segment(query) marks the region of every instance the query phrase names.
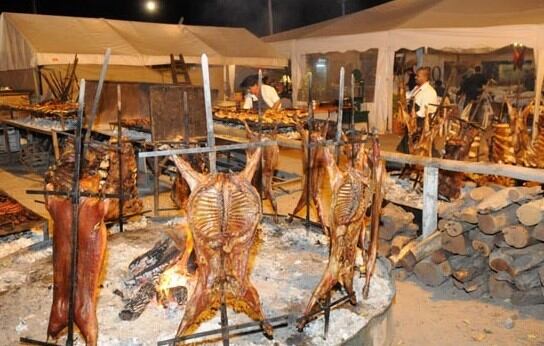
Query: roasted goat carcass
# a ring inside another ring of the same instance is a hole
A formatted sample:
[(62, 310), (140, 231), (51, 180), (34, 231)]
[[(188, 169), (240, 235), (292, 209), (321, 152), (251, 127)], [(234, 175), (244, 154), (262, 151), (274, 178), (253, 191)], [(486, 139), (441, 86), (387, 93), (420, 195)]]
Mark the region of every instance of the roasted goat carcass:
[[(315, 144), (325, 139), (328, 131), (328, 121), (320, 128), (318, 128), (310, 133), (299, 124), (297, 128), (301, 136), (302, 141), (303, 159), (303, 169), (306, 170), (308, 166), (308, 160), (310, 160), (310, 173), (306, 172), (303, 176), (302, 183), (303, 191), (291, 215), (288, 219), (288, 222), (291, 222), (294, 216), (303, 209), (306, 204), (307, 195), (309, 194), (317, 210), (318, 215), (326, 233), (328, 232), (323, 214), (324, 210), (324, 206), (318, 195), (321, 186), (323, 181), (326, 168), (325, 155), (324, 157), (325, 148), (319, 145), (309, 149), (311, 150), (308, 158), (308, 145)], [(307, 179), (310, 179), (309, 192)]]
[[(93, 197), (81, 197), (79, 203), (77, 232), (78, 240), (75, 304), (75, 322), (88, 345), (96, 345), (98, 325), (96, 314), (97, 290), (105, 254), (107, 236), (104, 221), (108, 213), (115, 213), (112, 200)], [(73, 215), (71, 199), (63, 196), (46, 196), (46, 207), (52, 218), (54, 225), (53, 250), (53, 298), (47, 334), (55, 339), (67, 325), (71, 275), (72, 229), (72, 221)], [(119, 179), (110, 176), (118, 176), (118, 160), (116, 156), (116, 149), (101, 145), (90, 145), (86, 151), (81, 170), (80, 191), (92, 193), (111, 193), (119, 190)], [(70, 192), (72, 188), (72, 179), (75, 162), (75, 150), (73, 141), (68, 138), (58, 162), (47, 171), (45, 178), (46, 190)], [(127, 170), (123, 180), (134, 180), (130, 160), (135, 158), (125, 157), (123, 165)], [(122, 150), (123, 155), (127, 153), (134, 154), (131, 147)], [(126, 196), (134, 197), (131, 191), (126, 191)]]
[[(272, 184), (274, 175), (279, 163), (279, 146), (276, 144), (265, 146), (262, 150), (262, 185), (265, 198), (269, 200), (272, 206), (274, 214), (274, 222), (278, 223), (278, 217), (277, 204), (273, 192), (273, 188)], [(247, 136), (250, 141), (255, 142), (259, 141), (259, 135), (253, 132), (246, 121), (243, 122), (247, 132)], [(261, 135), (260, 140), (268, 140), (275, 141), (277, 136), (277, 126), (272, 133)], [(250, 155), (256, 150), (254, 149), (248, 149), (247, 151)]]
[(340, 170), (329, 150), (325, 150), (324, 155), (332, 191), (332, 202), (330, 208), (330, 247), (329, 262), (322, 278), (312, 295), (303, 315), (297, 325), (299, 329), (303, 328), (322, 300), (326, 300), (335, 286), (339, 284), (345, 289), (350, 297), (350, 302), (356, 305), (356, 297), (353, 290), (353, 280), (355, 272), (355, 259), (358, 244), (364, 245), (365, 239), (365, 217), (367, 209), (371, 204), (371, 236), (366, 267), (366, 280), (363, 290), (363, 297), (367, 297), (377, 254), (379, 223), (383, 195), (382, 186), (385, 173), (385, 166), (379, 157), (379, 142), (374, 138), (373, 146), (370, 161), (363, 147), (359, 151), (354, 167), (350, 167), (345, 171)]
[[(123, 207), (123, 215), (133, 215), (142, 211), (143, 207), (143, 202), (139, 197), (137, 186), (137, 165), (134, 150), (132, 144), (126, 141), (121, 144), (121, 150), (122, 162), (119, 159), (117, 150), (111, 149), (108, 152), (107, 161), (110, 165), (107, 168), (107, 175), (103, 191), (108, 194), (119, 194), (122, 185), (124, 198)], [(105, 217), (105, 221), (111, 221), (119, 218), (119, 199), (112, 199)], [(122, 184), (120, 183), (119, 166), (120, 162), (122, 167), (122, 176), (123, 180)], [(98, 173), (105, 177), (105, 169)], [(117, 145), (116, 140), (111, 140), (111, 144)]]
[(260, 322), (266, 335), (272, 335), (272, 328), (265, 320), (257, 291), (249, 279), (248, 261), (250, 250), (255, 240), (256, 230), (262, 216), (261, 204), (259, 194), (250, 182), (260, 161), (261, 150), (259, 147), (248, 159), (246, 167), (240, 174), (225, 174), (221, 173), (206, 175), (197, 172), (185, 161), (178, 157), (172, 157), (177, 167), (189, 185), (192, 191), (188, 204), (188, 222), (194, 241), (197, 266), (197, 282), (192, 296), (188, 302), (186, 310), (177, 332), (178, 337), (187, 334), (198, 323), (207, 318), (209, 311), (217, 309), (223, 303), (230, 305), (236, 310), (245, 312), (250, 317)]

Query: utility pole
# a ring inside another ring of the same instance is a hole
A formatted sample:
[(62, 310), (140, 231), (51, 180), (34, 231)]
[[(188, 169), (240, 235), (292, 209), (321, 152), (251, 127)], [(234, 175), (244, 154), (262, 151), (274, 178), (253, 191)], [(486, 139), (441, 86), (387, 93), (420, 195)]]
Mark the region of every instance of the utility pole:
[(345, 16), (346, 10), (346, 0), (339, 0), (339, 1), (341, 5), (341, 10), (342, 16)]
[(32, 3), (33, 13), (36, 14), (38, 13), (38, 9), (37, 0), (32, 0)]
[(269, 29), (269, 33), (271, 36), (274, 32), (273, 25), (273, 19), (272, 4), (272, 0), (268, 0), (268, 9)]

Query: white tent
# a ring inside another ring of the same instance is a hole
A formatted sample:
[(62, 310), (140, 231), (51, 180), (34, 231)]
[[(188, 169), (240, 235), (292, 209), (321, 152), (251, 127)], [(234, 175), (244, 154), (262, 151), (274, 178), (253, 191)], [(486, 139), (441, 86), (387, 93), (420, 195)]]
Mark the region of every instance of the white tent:
[(100, 64), (106, 47), (112, 48), (111, 64), (145, 66), (170, 63), (169, 54), (183, 54), (187, 63), (199, 63), (201, 54), (206, 52), (212, 65), (241, 65), (271, 67), (281, 67), (286, 65), (287, 60), (279, 55), (274, 49), (244, 28), (212, 27), (137, 22), (102, 19), (10, 13), (2, 13), (0, 17), (0, 71), (31, 68), (41, 65), (67, 64), (73, 61), (73, 56), (77, 52), (80, 64)]
[(314, 53), (343, 52), (351, 50), (364, 51), (373, 48), (378, 48), (378, 54), (374, 100), (374, 106), (370, 119), (371, 125), (383, 132), (391, 129), (394, 52), (402, 48), (413, 50), (422, 47), (431, 47), (436, 49), (461, 52), (466, 51), (491, 51), (515, 43), (520, 43), (534, 49), (536, 72), (536, 96), (540, 98), (544, 73), (544, 0), (526, 0), (520, 1), (504, 0), (397, 0), (376, 7), (305, 27), (269, 36), (264, 38), (292, 60), (293, 88), (295, 96), (301, 84), (306, 64), (305, 55)]
[[(46, 66), (50, 69), (63, 69), (63, 66), (73, 62), (74, 54), (78, 55), (78, 77), (97, 76), (106, 48), (112, 48), (108, 78), (115, 80), (158, 82), (165, 81), (165, 76), (148, 66), (170, 64), (170, 54), (183, 54), (185, 61), (190, 64), (199, 64), (201, 55), (206, 52), (211, 65), (224, 65), (223, 72), (214, 69), (215, 80), (223, 79), (234, 90), (235, 65), (269, 68), (280, 68), (287, 65), (287, 59), (278, 53), (274, 48), (243, 28), (214, 27), (151, 23), (90, 18), (10, 13), (1, 13), (0, 18), (0, 80), (20, 87), (33, 88), (32, 83), (38, 83), (34, 68)], [(197, 80), (201, 77), (192, 73)]]

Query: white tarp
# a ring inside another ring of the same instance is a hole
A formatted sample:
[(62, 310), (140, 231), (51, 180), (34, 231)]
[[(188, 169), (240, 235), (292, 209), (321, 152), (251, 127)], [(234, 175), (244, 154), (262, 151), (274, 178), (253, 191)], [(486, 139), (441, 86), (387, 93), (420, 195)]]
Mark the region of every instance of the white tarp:
[(272, 46), (264, 42), (243, 28), (210, 27), (136, 22), (102, 19), (10, 13), (1, 13), (0, 18), (0, 71), (32, 68), (41, 65), (67, 64), (73, 62), (74, 54), (78, 54), (79, 64), (101, 64), (106, 47), (112, 49), (110, 64), (118, 65), (146, 66), (170, 63), (170, 54), (183, 54), (187, 63), (199, 63), (201, 54), (206, 53), (212, 65), (226, 65), (230, 64), (265, 67), (282, 67), (287, 65), (287, 59), (278, 54)]
[(379, 49), (377, 65), (374, 101), (374, 111), (370, 118), (370, 124), (382, 132), (391, 130), (394, 52), (402, 48), (413, 50), (422, 47), (429, 47), (443, 50), (458, 51), (478, 49), (482, 51), (498, 49), (516, 42), (534, 48), (537, 73), (536, 88), (536, 96), (540, 96), (544, 74), (544, 0), (512, 1), (508, 0), (397, 0), (349, 15), (263, 38), (273, 44), (277, 50), (292, 59), (293, 89), (296, 97), (305, 68), (305, 55), (314, 53), (343, 52), (351, 50), (364, 51), (374, 48)]

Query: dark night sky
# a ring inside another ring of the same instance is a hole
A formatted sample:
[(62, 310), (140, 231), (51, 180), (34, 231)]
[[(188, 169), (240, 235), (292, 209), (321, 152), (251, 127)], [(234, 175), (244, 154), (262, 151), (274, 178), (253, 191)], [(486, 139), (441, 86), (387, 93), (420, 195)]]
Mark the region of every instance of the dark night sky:
[[(122, 1), (114, 0), (105, 1), (101, 0), (73, 0), (69, 1), (47, 0), (36, 0), (39, 14), (46, 14), (91, 17), (101, 17), (114, 19), (161, 22), (168, 23), (177, 23), (180, 17), (184, 17), (184, 24), (245, 27), (254, 33), (260, 36), (268, 34), (267, 0), (156, 0), (159, 8), (155, 13), (147, 13), (144, 8), (145, 0)], [(274, 23), (274, 31), (278, 32), (328, 19), (341, 15), (341, 6), (339, 0), (272, 0)], [(26, 12), (31, 13), (33, 9), (32, 0), (0, 0), (0, 11), (19, 12)], [(386, 0), (346, 0), (346, 13), (350, 13), (388, 1)]]

